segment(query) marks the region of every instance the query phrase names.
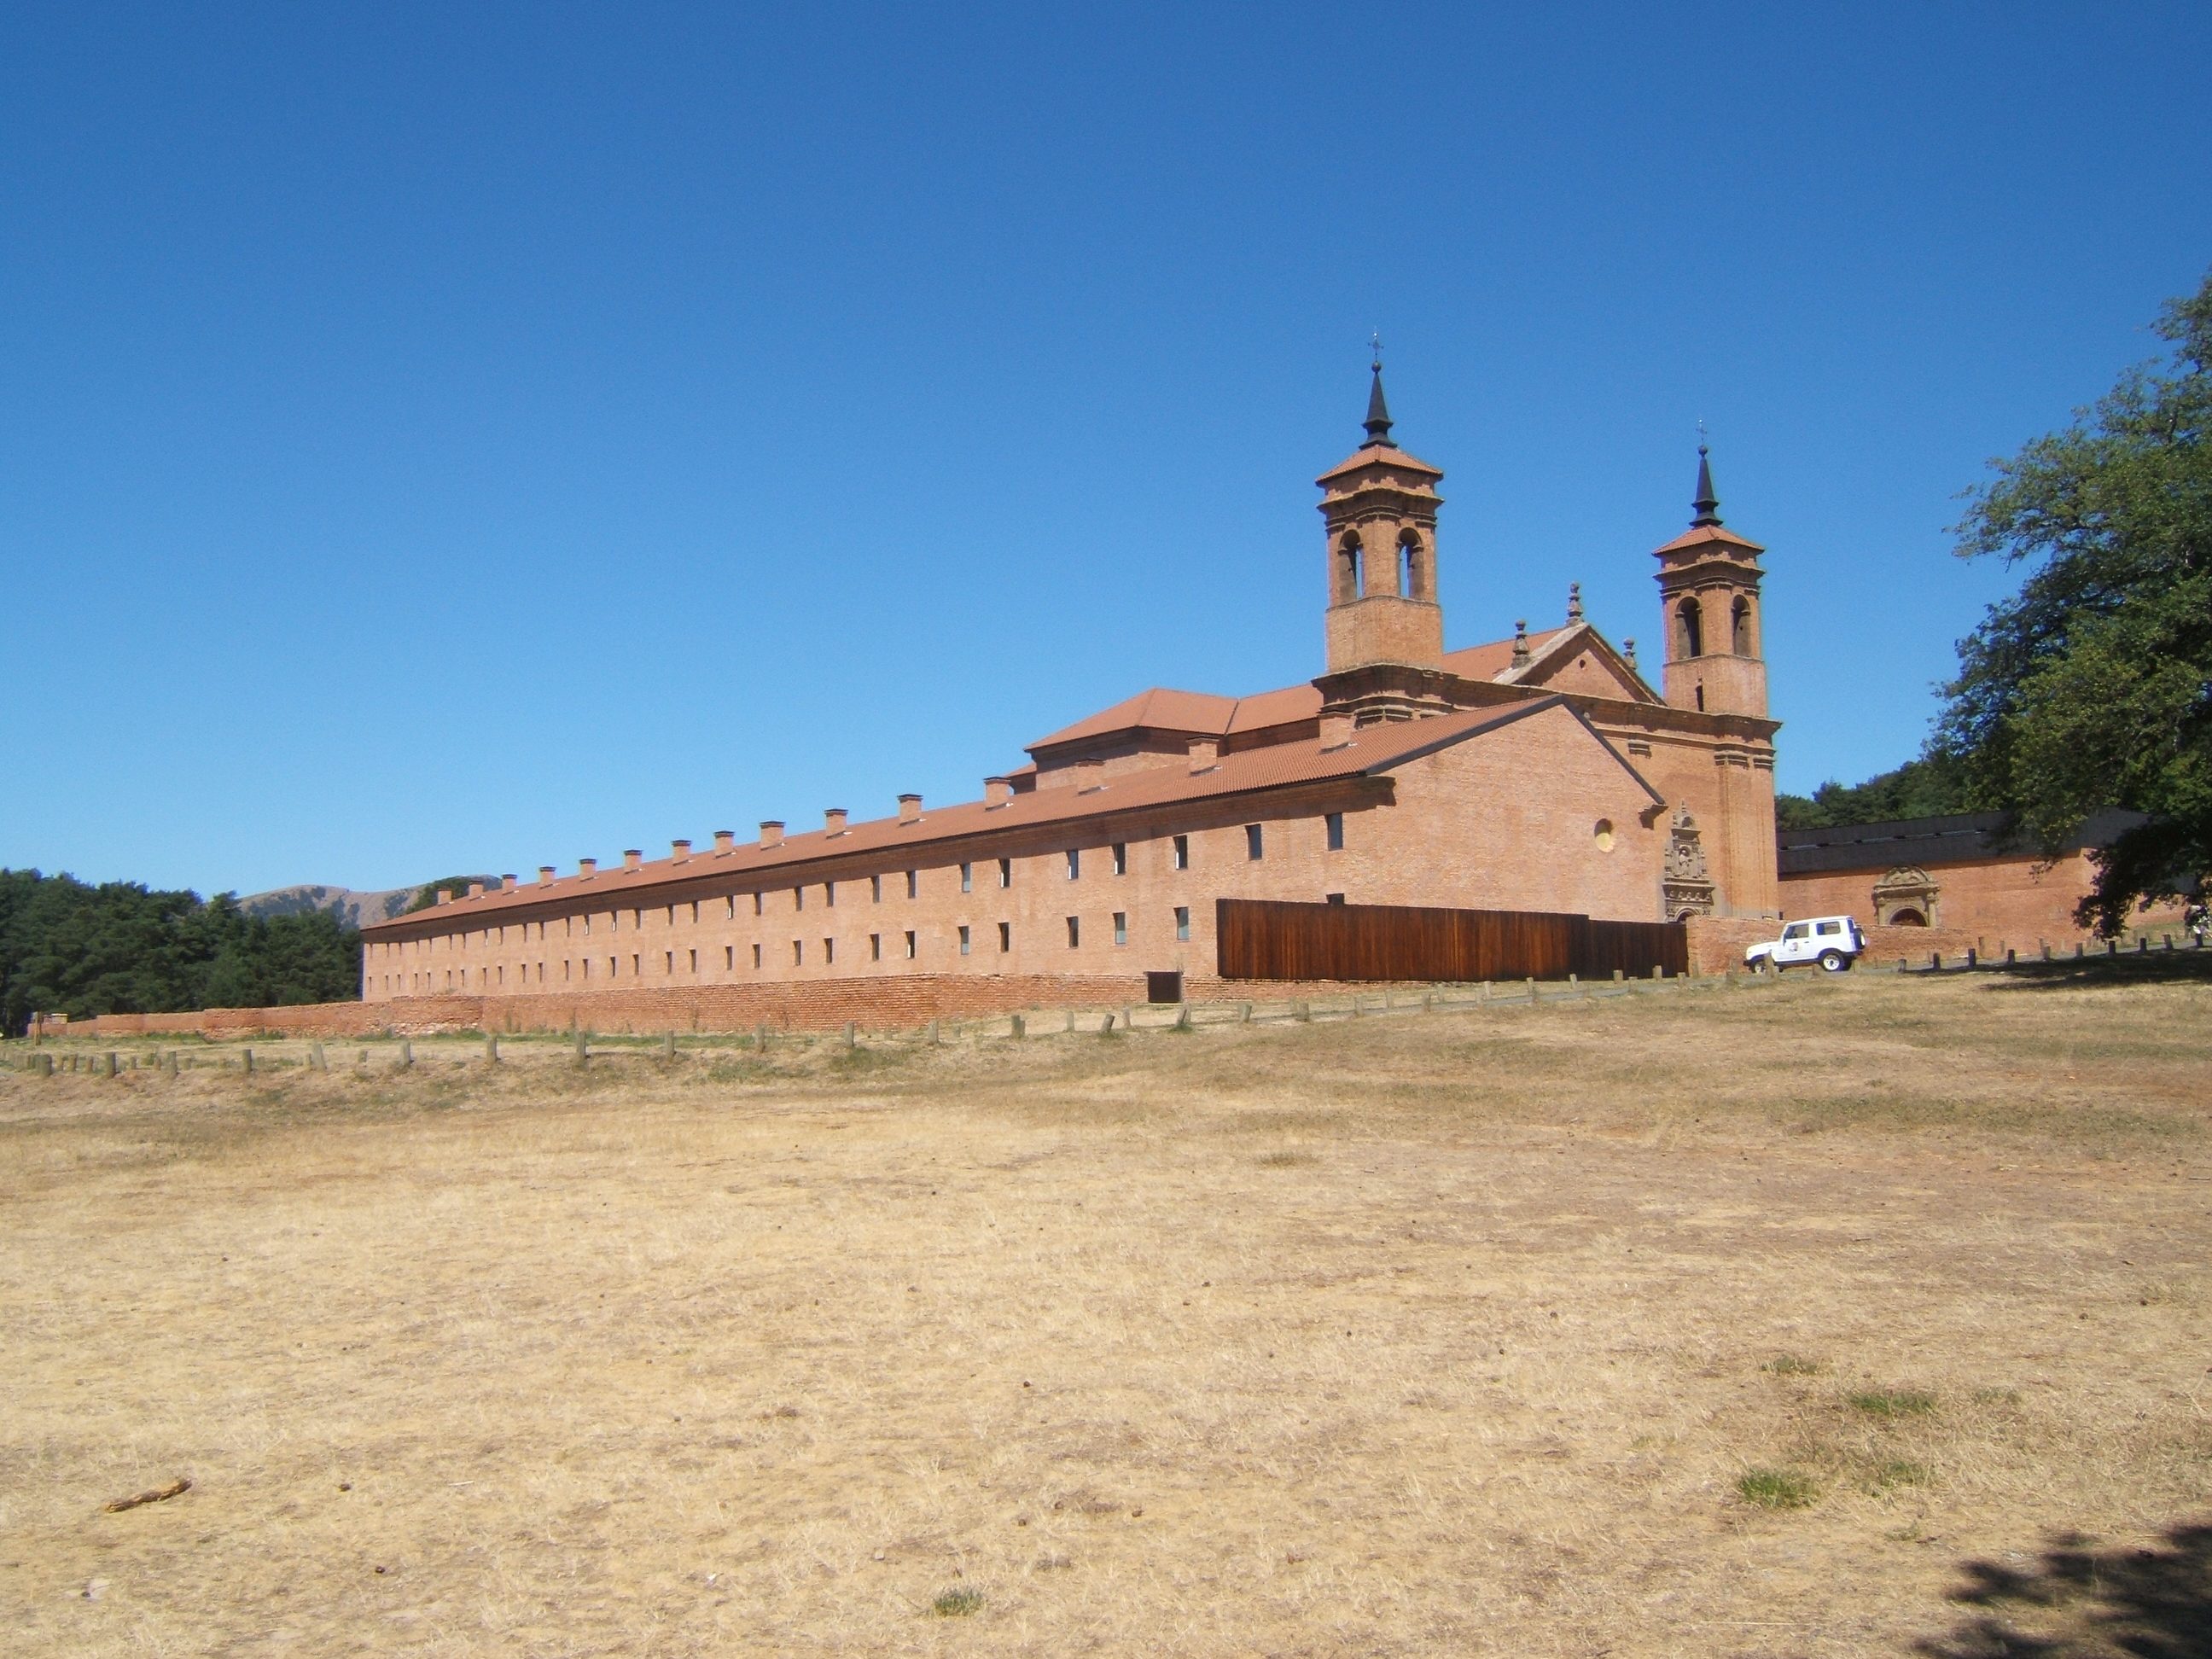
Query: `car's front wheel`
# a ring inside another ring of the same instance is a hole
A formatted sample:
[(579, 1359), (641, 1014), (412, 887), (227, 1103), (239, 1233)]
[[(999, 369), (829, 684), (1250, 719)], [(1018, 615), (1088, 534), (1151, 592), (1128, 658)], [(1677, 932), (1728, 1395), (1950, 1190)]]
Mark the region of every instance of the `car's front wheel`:
[(1830, 973), (1839, 973), (1848, 970), (1850, 965), (1850, 958), (1833, 949), (1822, 951), (1818, 961), (1823, 971)]

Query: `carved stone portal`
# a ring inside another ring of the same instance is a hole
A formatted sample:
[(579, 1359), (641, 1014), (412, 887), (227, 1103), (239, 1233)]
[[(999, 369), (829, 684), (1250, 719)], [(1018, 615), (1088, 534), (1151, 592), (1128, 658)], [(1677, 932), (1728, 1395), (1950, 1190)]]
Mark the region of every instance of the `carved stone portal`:
[(1873, 888), (1871, 896), (1878, 926), (1938, 927), (1939, 886), (1923, 870), (1915, 866), (1899, 866), (1892, 869)]
[(1716, 886), (1711, 879), (1700, 833), (1692, 816), (1685, 809), (1677, 809), (1672, 816), (1669, 843), (1662, 884), (1663, 911), (1669, 921), (1681, 921), (1692, 915), (1711, 915), (1716, 911)]

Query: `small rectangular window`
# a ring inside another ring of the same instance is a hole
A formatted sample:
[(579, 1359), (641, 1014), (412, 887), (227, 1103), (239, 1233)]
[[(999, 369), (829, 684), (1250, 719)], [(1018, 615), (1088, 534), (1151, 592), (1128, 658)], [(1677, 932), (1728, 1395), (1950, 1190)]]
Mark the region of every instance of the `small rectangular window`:
[(793, 962), (794, 967), (803, 965), (803, 941), (793, 940)]
[(960, 865), (960, 890), (964, 893), (972, 891), (972, 866), (969, 863), (964, 862)]
[(673, 971), (673, 951), (665, 951), (665, 974), (672, 976)]
[(1332, 812), (1325, 815), (1326, 846), (1328, 851), (1342, 850), (1344, 846), (1344, 824), (1342, 812)]
[(668, 925), (672, 927), (676, 924), (676, 907), (674, 903), (671, 903), (666, 907)]
[(700, 921), (700, 909), (699, 902), (694, 901), (691, 904), (691, 921), (695, 926)]
[(871, 933), (869, 937), (870, 951), (870, 960), (874, 961), (881, 960), (881, 933)]
[(1173, 839), (1173, 868), (1179, 871), (1189, 868), (1188, 836), (1177, 834)]
[(590, 936), (592, 931), (591, 915), (587, 913), (582, 916), (583, 927), (583, 932), (586, 936)]
[(689, 968), (690, 972), (695, 975), (698, 972), (698, 951), (695, 949), (689, 951)]
[(1262, 825), (1255, 823), (1245, 826), (1248, 846), (1248, 860), (1260, 860), (1262, 857)]
[[(642, 979), (645, 975), (645, 958), (641, 954), (629, 958), (629, 976), (633, 979)], [(615, 959), (610, 956), (607, 959), (607, 972), (613, 973), (615, 969)]]
[(1113, 914), (1114, 944), (1117, 946), (1125, 946), (1127, 943), (1127, 913), (1117, 912)]
[(1127, 843), (1116, 842), (1111, 848), (1113, 873), (1117, 877), (1127, 874)]
[(917, 933), (910, 930), (904, 933), (905, 956), (908, 960), (915, 960), (917, 956)]
[(882, 899), (882, 878), (880, 873), (871, 877), (872, 892), (872, 902), (880, 902)]
[(735, 895), (726, 897), (726, 920), (734, 920), (736, 915), (735, 905)]
[(823, 940), (823, 959), (825, 966), (834, 965), (834, 939), (826, 938)]
[(734, 945), (726, 945), (726, 971), (734, 971)]
[(1066, 875), (1068, 879), (1073, 880), (1079, 879), (1080, 872), (1080, 854), (1079, 849), (1069, 849), (1066, 853)]
[(1346, 902), (1346, 896), (1342, 892), (1325, 894), (1325, 902), (1331, 906), (1343, 906)]
[(825, 905), (830, 908), (834, 908), (836, 902), (836, 882), (825, 882)]
[(999, 945), (1001, 953), (1008, 953), (1011, 949), (1011, 923), (1006, 921), (1002, 921), (998, 924)]
[(1066, 918), (1068, 944), (1071, 949), (1079, 948), (1080, 927), (1079, 917), (1070, 916)]
[(958, 949), (961, 955), (965, 956), (970, 953), (970, 931), (968, 926), (963, 925), (958, 927)]
[(757, 891), (752, 896), (756, 917), (764, 915), (764, 893)]
[(907, 897), (910, 900), (918, 897), (918, 872), (910, 869), (906, 874)]
[(999, 886), (1003, 890), (1011, 887), (1011, 859), (1003, 857), (998, 860), (999, 872)]
[(561, 976), (563, 980), (568, 977), (569, 963), (563, 962), (561, 965)]
[(1176, 907), (1174, 911), (1176, 940), (1188, 941), (1190, 938), (1190, 912), (1187, 907)]
[(756, 942), (752, 946), (753, 968), (757, 971), (763, 967), (763, 946)]
[(804, 886), (793, 886), (794, 911), (804, 911)]

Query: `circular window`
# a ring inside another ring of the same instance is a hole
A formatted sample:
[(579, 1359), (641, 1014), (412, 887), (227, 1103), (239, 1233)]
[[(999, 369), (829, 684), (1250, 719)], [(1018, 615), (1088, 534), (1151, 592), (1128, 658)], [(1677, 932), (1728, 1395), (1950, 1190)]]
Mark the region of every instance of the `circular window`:
[(1598, 850), (1604, 853), (1609, 853), (1613, 850), (1615, 843), (1614, 828), (1611, 820), (1601, 818), (1594, 827), (1594, 841)]

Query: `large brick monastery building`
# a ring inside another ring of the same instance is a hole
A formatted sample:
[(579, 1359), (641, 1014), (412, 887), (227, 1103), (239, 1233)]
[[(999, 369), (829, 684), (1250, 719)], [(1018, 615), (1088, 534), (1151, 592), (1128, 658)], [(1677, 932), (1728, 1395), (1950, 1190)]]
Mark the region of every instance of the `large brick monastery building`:
[(1773, 757), (1761, 640), (1759, 547), (1723, 526), (1702, 447), (1691, 526), (1656, 552), (1665, 665), (1658, 689), (1586, 619), (1572, 591), (1563, 628), (1447, 652), (1438, 592), (1440, 470), (1395, 445), (1377, 363), (1361, 447), (1320, 477), (1326, 669), (1311, 682), (1240, 697), (1152, 689), (1039, 739), (1022, 768), (984, 781), (983, 799), (946, 806), (901, 794), (896, 815), (858, 822), (840, 808), (803, 834), (771, 821), (746, 845), (725, 830), (704, 850), (678, 840), (666, 859), (514, 878), (363, 930), (363, 993), (372, 1003), (452, 993), (517, 996), (945, 975), (1095, 981), (1101, 999), (1126, 1000), (1147, 971), (1212, 976), (1214, 901), (1237, 897), (1577, 913), (1607, 921), (1774, 915), (1778, 907)]

